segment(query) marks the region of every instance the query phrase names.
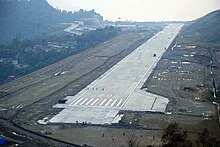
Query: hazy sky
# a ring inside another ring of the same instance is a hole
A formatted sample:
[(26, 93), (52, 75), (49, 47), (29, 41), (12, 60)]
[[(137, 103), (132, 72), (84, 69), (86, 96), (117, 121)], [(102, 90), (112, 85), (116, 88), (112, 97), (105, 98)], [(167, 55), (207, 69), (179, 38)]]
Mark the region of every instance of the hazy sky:
[(113, 20), (117, 20), (120, 16), (122, 20), (149, 21), (173, 20), (192, 20), (202, 16), (212, 11), (220, 8), (220, 0), (48, 0), (49, 3), (56, 8), (63, 9), (71, 11), (75, 11), (81, 9), (91, 10), (92, 9), (104, 16), (104, 19)]

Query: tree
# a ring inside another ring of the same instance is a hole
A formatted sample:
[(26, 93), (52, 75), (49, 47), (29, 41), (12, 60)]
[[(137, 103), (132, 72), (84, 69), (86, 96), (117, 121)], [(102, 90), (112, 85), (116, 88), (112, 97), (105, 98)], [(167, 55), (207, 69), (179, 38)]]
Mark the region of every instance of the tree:
[(161, 140), (163, 144), (163, 146), (168, 147), (180, 147), (193, 146), (193, 145), (191, 141), (187, 139), (188, 137), (187, 131), (183, 131), (179, 126), (177, 123), (173, 123), (171, 124), (166, 128), (164, 132)]
[(208, 147), (219, 147), (220, 145), (220, 141), (218, 140), (214, 137), (210, 137), (207, 144)]
[(206, 147), (204, 146), (208, 143), (209, 137), (209, 133), (207, 128), (205, 128), (202, 132), (198, 134), (198, 139), (199, 143), (201, 143), (203, 147)]
[(197, 144), (199, 147), (201, 143), (202, 147), (215, 147), (220, 146), (220, 141), (219, 141), (214, 137), (210, 136), (210, 134), (207, 128), (203, 128), (205, 129), (200, 133), (198, 133)]
[(137, 138), (134, 134), (134, 132), (129, 138), (128, 136), (127, 145), (129, 147), (138, 147), (140, 143), (141, 140)]

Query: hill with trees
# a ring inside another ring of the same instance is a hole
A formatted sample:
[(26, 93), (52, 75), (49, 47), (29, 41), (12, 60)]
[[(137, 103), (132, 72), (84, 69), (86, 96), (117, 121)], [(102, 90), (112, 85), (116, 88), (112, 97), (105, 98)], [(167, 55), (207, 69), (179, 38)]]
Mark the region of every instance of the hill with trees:
[(51, 64), (59, 61), (69, 56), (80, 52), (87, 49), (95, 46), (112, 38), (116, 36), (120, 33), (119, 29), (112, 27), (105, 27), (107, 28), (102, 28), (91, 31), (86, 32), (81, 35), (70, 35), (72, 34), (58, 36), (56, 35), (45, 35), (29, 40), (21, 40), (20, 38), (16, 38), (6, 45), (0, 45), (0, 84), (2, 84), (14, 77), (19, 77)]
[(190, 25), (184, 29), (184, 31), (186, 34), (187, 35), (193, 35), (196, 42), (203, 42), (216, 43), (220, 43), (220, 10), (219, 10), (212, 12), (203, 17), (200, 18), (196, 20)]
[(73, 22), (79, 20), (83, 18), (95, 18), (101, 21), (103, 20), (102, 16), (98, 14), (93, 10), (89, 11), (80, 10), (77, 12), (72, 13), (72, 12), (63, 11), (56, 9), (49, 5), (47, 1), (45, 0), (1, 0), (0, 3), (0, 43), (4, 43), (12, 39), (17, 38), (25, 39), (37, 36), (47, 32), (51, 25), (58, 23), (64, 23)]

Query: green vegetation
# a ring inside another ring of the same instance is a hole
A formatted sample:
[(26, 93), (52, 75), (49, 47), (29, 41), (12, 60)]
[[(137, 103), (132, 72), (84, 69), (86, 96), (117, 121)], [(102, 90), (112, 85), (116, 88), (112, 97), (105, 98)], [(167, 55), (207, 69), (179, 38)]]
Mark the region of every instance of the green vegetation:
[(97, 14), (94, 10), (88, 11), (80, 10), (77, 12), (72, 13), (72, 12), (63, 11), (56, 9), (49, 5), (47, 1), (45, 0), (1, 0), (0, 3), (0, 43), (4, 43), (16, 37), (22, 38), (25, 39), (29, 39), (42, 34), (42, 33), (46, 33), (50, 30), (51, 26), (56, 24), (59, 23), (71, 23), (75, 21), (80, 21), (85, 18), (95, 19), (97, 21), (102, 21), (103, 19), (101, 15)]
[(184, 32), (185, 35), (187, 36), (191, 36), (193, 41), (198, 42), (215, 43), (220, 43), (220, 10), (217, 10), (201, 18), (196, 20), (191, 24), (187, 27), (185, 27)]
[(128, 136), (128, 140), (125, 142), (127, 142), (127, 146), (130, 147), (138, 147), (140, 143), (141, 140), (137, 138), (134, 134), (134, 132), (129, 138)]
[(24, 75), (51, 64), (61, 60), (69, 56), (80, 52), (89, 48), (93, 47), (114, 37), (120, 32), (119, 29), (112, 27), (105, 27), (107, 28), (98, 29), (94, 31), (90, 31), (80, 36), (72, 35), (54, 36), (45, 35), (36, 39), (30, 40), (22, 40), (18, 38), (12, 40), (12, 42), (6, 45), (0, 45), (0, 58), (1, 59), (0, 66), (0, 84), (6, 82), (11, 79)]
[(188, 139), (188, 133), (187, 131), (183, 131), (181, 127), (176, 123), (171, 123), (165, 130), (164, 132), (161, 140), (163, 145), (161, 146), (166, 147), (194, 147), (192, 146), (201, 147), (216, 147), (220, 146), (220, 140), (217, 139), (217, 138), (210, 135), (208, 129), (206, 128), (201, 132), (199, 132), (194, 144), (193, 141), (192, 141)]
[(183, 131), (179, 126), (177, 123), (173, 123), (171, 124), (166, 128), (164, 132), (161, 140), (163, 144), (164, 147), (185, 147), (189, 146), (188, 147), (192, 146), (192, 143), (189, 139), (188, 141), (188, 136), (187, 131)]
[(205, 99), (211, 102), (215, 102), (219, 103), (220, 101), (220, 94), (219, 90), (216, 94), (216, 98), (213, 96), (214, 94), (212, 90), (206, 90), (202, 92), (202, 99)]
[(198, 137), (196, 142), (197, 146), (206, 147), (216, 147), (220, 146), (220, 141), (216, 139), (216, 137), (211, 136), (209, 132), (205, 127), (204, 130), (200, 133), (198, 133)]

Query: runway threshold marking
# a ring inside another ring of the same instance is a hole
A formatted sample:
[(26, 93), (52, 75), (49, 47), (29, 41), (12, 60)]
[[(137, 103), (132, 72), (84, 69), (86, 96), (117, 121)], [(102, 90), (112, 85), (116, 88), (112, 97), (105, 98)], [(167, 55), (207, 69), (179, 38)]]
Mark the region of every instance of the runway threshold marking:
[(90, 104), (88, 103), (90, 103), (95, 99), (93, 98), (91, 99), (85, 104), (86, 106)]
[(83, 100), (83, 98), (79, 99), (75, 104), (74, 102), (74, 106), (78, 104), (79, 102)]
[[(103, 77), (101, 77), (101, 79), (99, 80), (97, 79), (93, 81), (98, 81), (94, 85), (91, 86), (90, 89), (87, 90), (81, 94), (81, 95), (77, 97), (77, 101), (79, 98), (82, 97), (84, 94), (87, 93), (89, 90), (91, 90), (91, 88), (94, 88), (94, 86), (95, 86), (100, 82), (106, 77), (110, 74), (116, 69), (114, 68), (115, 66), (112, 67), (109, 72), (107, 71), (106, 72), (108, 72), (106, 75), (103, 76)], [(73, 102), (68, 105), (71, 105)], [(105, 74), (105, 73), (104, 73)], [(100, 78), (100, 77), (99, 77)]]
[(93, 106), (99, 99), (98, 98), (90, 105)]
[(111, 105), (111, 107), (113, 107), (117, 101), (117, 99), (115, 99)]
[(105, 99), (98, 105), (101, 106), (105, 103), (106, 100), (107, 102), (107, 99)]
[(112, 100), (113, 99), (109, 99), (109, 101), (104, 105), (107, 106), (108, 106)]
[[(97, 81), (95, 84), (91, 85), (90, 89), (85, 90), (81, 95), (77, 97), (77, 99), (70, 103), (69, 106), (73, 104), (75, 101), (79, 99), (93, 87), (95, 86), (110, 74), (117, 68), (114, 67), (116, 67), (122, 62), (131, 56), (136, 53), (137, 49), (141, 49), (141, 51), (143, 47), (148, 43), (152, 43), (153, 39), (154, 38), (150, 38), (150, 39), (146, 41), (146, 42), (141, 45), (131, 53), (124, 58), (111, 68), (108, 70), (103, 74), (104, 76), (101, 75), (98, 79), (97, 79), (92, 82)], [(129, 95), (127, 97), (124, 102), (121, 106), (120, 108), (122, 108), (128, 100), (134, 91), (143, 79), (148, 72), (152, 68), (154, 64), (160, 60), (161, 56), (167, 49), (168, 43), (170, 46), (170, 44), (176, 36), (177, 35), (179, 31), (175, 33), (176, 34), (172, 36), (172, 39), (169, 39), (169, 40), (165, 46), (165, 49), (162, 49), (162, 50), (159, 55), (157, 59), (155, 60), (151, 66), (144, 75), (141, 79), (133, 89)]]
[(87, 98), (81, 103), (79, 104), (82, 105), (89, 99)]
[(117, 107), (119, 107), (123, 100), (120, 100), (116, 106)]
[(85, 90), (85, 92), (84, 92), (79, 96), (76, 98), (76, 100), (70, 103), (69, 106), (71, 105), (80, 98), (86, 93), (90, 90), (92, 90), (90, 89), (95, 87), (93, 86), (95, 86), (106, 77), (110, 74), (117, 68), (114, 67), (116, 67), (122, 62), (137, 52), (135, 51), (140, 48), (142, 51), (142, 49), (145, 45), (145, 44), (149, 43), (152, 39), (151, 37), (150, 39), (146, 41), (146, 42), (142, 44), (128, 55), (116, 64), (111, 68), (108, 70), (98, 78), (92, 82), (97, 81), (96, 83), (92, 85), (89, 89)]

